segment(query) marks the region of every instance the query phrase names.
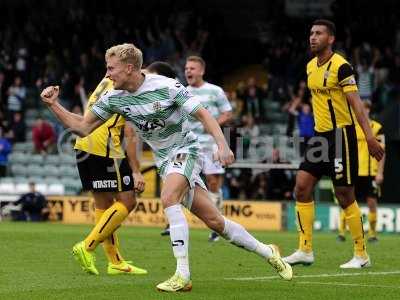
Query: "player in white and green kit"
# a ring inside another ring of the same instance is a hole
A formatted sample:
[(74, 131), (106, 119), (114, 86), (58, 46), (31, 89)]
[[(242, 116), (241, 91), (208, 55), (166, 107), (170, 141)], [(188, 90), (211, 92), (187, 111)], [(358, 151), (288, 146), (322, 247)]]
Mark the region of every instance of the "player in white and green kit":
[[(190, 56), (186, 59), (185, 74), (188, 85), (186, 89), (199, 99), (201, 103), (217, 121), (220, 126), (225, 125), (232, 117), (232, 108), (222, 88), (218, 86), (205, 81), (203, 77), (205, 73), (206, 65), (204, 60), (198, 56)], [(217, 159), (216, 161), (213, 156), (218, 148), (213, 138), (204, 128), (201, 122), (194, 117), (189, 117), (189, 122), (191, 130), (198, 136), (204, 158), (202, 173), (205, 175), (210, 198), (221, 212), (223, 208), (223, 199), (222, 188), (225, 171)], [(219, 237), (217, 233), (212, 232), (209, 238), (209, 242), (217, 241)]]
[[(192, 94), (176, 80), (157, 75), (141, 73), (142, 61), (142, 52), (132, 44), (123, 44), (109, 48), (106, 53), (107, 72), (106, 77), (112, 80), (115, 90), (104, 93), (85, 116), (79, 116), (68, 111), (60, 105), (58, 100), (59, 90), (58, 86), (50, 86), (42, 91), (41, 98), (64, 125), (81, 136), (86, 136), (100, 125), (112, 114), (119, 113), (134, 125), (142, 139), (148, 143), (157, 157), (157, 167), (163, 179), (163, 185), (160, 197), (170, 226), (170, 236), (174, 255), (177, 261), (176, 273), (170, 278), (156, 286), (158, 290), (173, 292), (191, 290), (192, 284), (190, 278), (188, 249), (189, 237), (189, 228), (181, 204), (185, 205), (211, 229), (219, 233), (233, 244), (257, 254), (266, 259), (282, 278), (288, 280), (292, 278), (292, 268), (282, 260), (276, 246), (263, 244), (257, 240), (240, 225), (223, 217), (210, 200), (204, 184), (199, 175), (202, 164), (202, 156), (197, 138), (187, 127), (187, 119), (189, 115), (194, 115), (214, 138), (218, 146), (216, 156), (222, 165), (230, 165), (234, 160), (233, 154), (230, 150), (217, 122)], [(98, 240), (104, 240), (113, 232), (127, 216), (126, 211), (111, 206), (103, 215), (93, 230), (98, 230)], [(94, 264), (94, 253), (89, 249), (81, 248), (81, 266), (85, 268)]]

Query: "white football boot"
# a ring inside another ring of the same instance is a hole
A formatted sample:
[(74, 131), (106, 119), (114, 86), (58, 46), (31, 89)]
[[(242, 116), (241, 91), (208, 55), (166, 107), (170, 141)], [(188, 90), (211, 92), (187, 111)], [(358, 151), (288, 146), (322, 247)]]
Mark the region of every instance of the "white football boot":
[(284, 261), (293, 266), (299, 264), (303, 265), (308, 266), (314, 263), (314, 256), (312, 251), (308, 253), (298, 249), (294, 253), (289, 256), (283, 258)]
[(344, 264), (340, 265), (340, 268), (343, 269), (359, 269), (372, 266), (371, 265), (371, 261), (368, 255), (367, 257), (354, 256), (351, 260)]

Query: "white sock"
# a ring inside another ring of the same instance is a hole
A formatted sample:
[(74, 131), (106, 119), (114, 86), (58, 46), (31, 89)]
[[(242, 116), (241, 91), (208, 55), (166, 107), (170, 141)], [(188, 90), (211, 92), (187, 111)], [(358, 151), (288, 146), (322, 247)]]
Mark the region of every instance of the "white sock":
[(189, 231), (188, 224), (185, 216), (183, 212), (180, 204), (176, 204), (165, 209), (164, 211), (170, 225), (170, 237), (173, 251), (174, 255), (177, 260), (177, 265), (176, 272), (186, 279), (190, 278), (189, 264), (188, 253)]
[(233, 244), (239, 247), (255, 253), (265, 258), (268, 258), (272, 256), (272, 250), (267, 246), (256, 239), (249, 233), (246, 230), (243, 226), (228, 219), (224, 217), (225, 225), (223, 233), (223, 236), (227, 239)]

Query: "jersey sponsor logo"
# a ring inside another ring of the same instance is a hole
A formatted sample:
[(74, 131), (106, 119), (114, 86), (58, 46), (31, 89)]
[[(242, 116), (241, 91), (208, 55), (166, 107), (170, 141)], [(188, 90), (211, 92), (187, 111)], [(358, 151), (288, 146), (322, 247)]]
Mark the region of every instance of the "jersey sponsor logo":
[(94, 189), (105, 188), (117, 188), (117, 180), (98, 180), (96, 181), (92, 181), (92, 185)]
[(128, 176), (124, 176), (123, 178), (123, 182), (125, 185), (129, 185), (130, 181), (130, 177)]
[(165, 122), (164, 120), (156, 119), (152, 119), (154, 120), (147, 121), (143, 121), (135, 122), (136, 126), (141, 130), (145, 132), (151, 131), (164, 128), (165, 126)]
[(311, 92), (316, 94), (329, 95), (329, 89), (311, 89)]

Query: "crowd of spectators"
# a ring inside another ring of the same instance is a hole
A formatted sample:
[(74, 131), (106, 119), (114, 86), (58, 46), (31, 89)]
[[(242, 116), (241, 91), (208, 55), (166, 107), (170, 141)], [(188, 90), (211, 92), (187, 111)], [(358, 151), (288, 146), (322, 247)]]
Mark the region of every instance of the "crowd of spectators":
[[(145, 65), (157, 60), (168, 61), (174, 68), (180, 81), (184, 82), (184, 66), (186, 57), (193, 54), (202, 55), (207, 62), (207, 79), (218, 84), (222, 84), (224, 73), (232, 69), (232, 65), (239, 66), (243, 55), (250, 56), (245, 58), (246, 63), (251, 60), (251, 50), (247, 49), (246, 38), (237, 38), (234, 49), (220, 47), (223, 42), (223, 20), (212, 15), (201, 7), (185, 1), (169, 1), (154, 3), (114, 1), (99, 5), (94, 1), (84, 1), (72, 0), (67, 2), (41, 1), (36, 3), (33, 12), (28, 1), (20, 1), (0, 3), (0, 15), (2, 19), (0, 26), (0, 125), (3, 137), (11, 143), (25, 142), (28, 128), (25, 117), (26, 107), (40, 109), (39, 93), (46, 85), (55, 83), (61, 86), (61, 102), (70, 110), (81, 113), (89, 95), (104, 74), (104, 50), (115, 43), (132, 42), (143, 50)], [(263, 63), (268, 80), (262, 83), (254, 77), (242, 78), (234, 90), (225, 91), (232, 104), (234, 116), (231, 135), (241, 137), (243, 142), (243, 158), (248, 158), (250, 149), (255, 139), (272, 121), (268, 102), (278, 103), (280, 112), (285, 116), (286, 135), (291, 137), (297, 127), (300, 136), (307, 140), (313, 135), (312, 111), (305, 81), (305, 66), (310, 57), (308, 50), (308, 27), (311, 20), (286, 17), (280, 5), (275, 10), (266, 12), (265, 19), (253, 20), (264, 24), (265, 32), (260, 36), (248, 34), (259, 41), (257, 53), (263, 53), (263, 58), (255, 54), (253, 63)], [(361, 98), (371, 100), (373, 114), (378, 115), (390, 100), (390, 91), (400, 84), (400, 29), (396, 24), (395, 14), (371, 14), (371, 7), (366, 5), (361, 8), (335, 0), (333, 11), (338, 31), (335, 51), (343, 54), (354, 67), (357, 77)], [(260, 198), (277, 196), (270, 184), (275, 176), (288, 181), (280, 187), (290, 186), (291, 176), (272, 175), (272, 170), (261, 174), (248, 174), (251, 170), (234, 170), (227, 180), (231, 195)], [(44, 122), (40, 117), (34, 124), (32, 135), (36, 153), (53, 153), (60, 125)], [(279, 197), (291, 197), (284, 188)], [(373, 29), (383, 28), (378, 39)], [(357, 11), (357, 18), (350, 14), (352, 10)], [(229, 57), (235, 57), (234, 61), (225, 61)]]

